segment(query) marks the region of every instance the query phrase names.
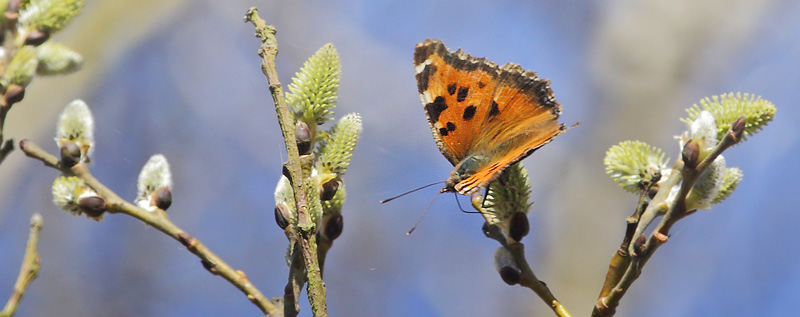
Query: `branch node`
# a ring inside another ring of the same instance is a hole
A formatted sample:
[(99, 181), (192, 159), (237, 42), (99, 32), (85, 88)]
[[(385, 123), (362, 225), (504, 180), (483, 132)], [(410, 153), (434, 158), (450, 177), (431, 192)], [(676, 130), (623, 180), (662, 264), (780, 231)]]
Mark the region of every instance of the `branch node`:
[(177, 236), (179, 242), (187, 248), (189, 249), (193, 249), (196, 245), (197, 244), (197, 240), (192, 237), (192, 236), (185, 232), (180, 232)]
[(203, 259), (201, 262), (204, 268), (214, 275), (218, 275), (219, 273), (219, 271), (216, 265), (216, 264), (213, 263), (207, 260)]
[(656, 240), (661, 244), (666, 243), (669, 238), (669, 236), (657, 231), (653, 233), (653, 234)]

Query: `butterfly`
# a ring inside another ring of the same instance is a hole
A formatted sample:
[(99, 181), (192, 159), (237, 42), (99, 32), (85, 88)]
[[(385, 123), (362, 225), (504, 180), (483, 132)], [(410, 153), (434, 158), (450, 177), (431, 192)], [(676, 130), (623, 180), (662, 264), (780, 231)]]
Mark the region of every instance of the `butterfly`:
[(428, 39), (416, 45), (414, 53), (414, 67), (418, 90), (435, 140), (441, 152), (454, 167), (440, 192), (456, 192), (463, 195), (470, 195), (485, 188), (511, 165), (523, 159), (567, 130), (564, 124), (557, 122), (562, 109), (552, 93), (549, 80), (537, 77), (535, 72), (526, 70), (516, 64), (510, 63), (500, 66), (484, 58), (476, 58), (460, 50), (451, 53), (440, 40)]

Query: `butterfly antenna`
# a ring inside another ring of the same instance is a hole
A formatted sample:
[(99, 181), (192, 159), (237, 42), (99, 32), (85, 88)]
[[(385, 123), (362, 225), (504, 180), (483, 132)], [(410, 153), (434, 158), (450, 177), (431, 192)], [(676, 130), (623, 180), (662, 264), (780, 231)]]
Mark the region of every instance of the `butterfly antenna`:
[(476, 213), (481, 213), (478, 211), (468, 211), (462, 208), (462, 207), (458, 198), (458, 196), (454, 191), (454, 197), (461, 212), (469, 214)]
[[(435, 201), (436, 197), (442, 192), (437, 192), (436, 194), (425, 209), (420, 217), (417, 221), (412, 227), (406, 234), (406, 235), (410, 235), (416, 228), (421, 221), (427, 213), (430, 208), (432, 204)], [(433, 185), (434, 184), (432, 184), (425, 186), (425, 187)]]
[(573, 128), (577, 126), (582, 122), (579, 121), (577, 122), (571, 126), (567, 128), (567, 130)]
[(408, 191), (396, 196), (386, 199), (380, 201), (380, 203), (386, 203), (395, 199), (417, 191), (434, 185), (443, 183), (446, 181), (438, 181), (440, 182), (436, 182)]

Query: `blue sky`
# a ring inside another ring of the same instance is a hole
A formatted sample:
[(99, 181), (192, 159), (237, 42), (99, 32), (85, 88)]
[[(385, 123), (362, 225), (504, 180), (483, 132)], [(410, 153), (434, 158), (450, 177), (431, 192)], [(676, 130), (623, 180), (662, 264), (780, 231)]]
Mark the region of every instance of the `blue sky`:
[[(707, 96), (735, 91), (754, 93), (777, 104), (777, 118), (762, 132), (725, 153), (728, 165), (742, 168), (745, 180), (728, 200), (678, 223), (668, 244), (659, 249), (620, 306), (620, 316), (790, 315), (796, 311), (792, 300), (800, 295), (800, 250), (792, 245), (800, 218), (792, 202), (798, 187), (800, 145), (798, 119), (800, 5), (790, 1), (737, 2), (547, 1), (465, 1), (224, 2), (205, 1), (183, 2), (147, 25), (100, 20), (99, 5), (90, 1), (84, 14), (57, 39), (85, 54), (89, 78), (73, 75), (36, 80), (29, 90), (24, 106), (48, 114), (7, 123), (6, 133), (18, 138), (29, 137), (53, 153), (54, 114), (71, 99), (86, 99), (96, 118), (97, 145), (92, 170), (95, 176), (122, 196), (133, 200), (137, 172), (151, 154), (163, 153), (172, 164), (175, 186), (170, 218), (248, 276), (268, 297), (281, 295), (286, 280), (285, 237), (273, 221), (273, 190), (286, 156), (258, 56), (252, 26), (240, 21), (246, 9), (255, 4), (264, 18), (278, 28), (280, 80), (286, 85), (305, 59), (327, 42), (335, 43), (343, 69), (336, 117), (359, 111), (365, 128), (345, 180), (348, 192), (343, 233), (330, 252), (325, 269), (331, 316), (525, 316), (549, 314), (547, 307), (528, 290), (503, 284), (491, 263), (497, 243), (482, 236), (480, 216), (462, 214), (449, 194), (440, 196), (413, 235), (405, 235), (437, 190), (425, 190), (381, 206), (379, 200), (447, 177), (451, 167), (435, 147), (415, 86), (411, 57), (415, 43), (430, 37), (501, 64), (515, 62), (549, 80), (563, 109), (562, 121), (582, 123), (524, 161), (532, 181), (531, 234), (524, 240), (529, 263), (574, 315), (587, 315), (596, 298), (609, 260), (624, 232), (624, 220), (635, 206), (635, 197), (622, 191), (602, 172), (605, 150), (623, 140), (641, 140), (663, 148), (673, 160), (680, 154), (673, 138), (684, 130), (683, 110)], [(51, 205), (49, 191), (56, 172), (15, 152), (0, 168), (0, 251), (5, 263), (0, 270), (0, 299), (9, 295), (27, 234), (27, 221), (33, 211), (41, 212), (46, 220), (41, 242), (43, 268), (20, 307), (19, 316), (134, 316), (258, 315), (258, 311), (233, 287), (206, 272), (197, 259), (172, 240), (126, 216), (110, 215), (100, 223), (67, 215)], [(84, 80), (80, 90), (50, 90), (43, 87)], [(94, 40), (104, 27), (119, 34)], [(30, 135), (18, 133), (25, 125), (41, 127)]]

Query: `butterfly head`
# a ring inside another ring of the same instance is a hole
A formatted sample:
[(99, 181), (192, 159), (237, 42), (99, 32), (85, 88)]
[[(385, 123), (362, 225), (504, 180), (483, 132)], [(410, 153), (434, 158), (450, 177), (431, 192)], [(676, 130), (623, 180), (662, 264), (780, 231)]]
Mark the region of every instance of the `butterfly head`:
[(481, 154), (474, 154), (464, 159), (457, 163), (445, 182), (445, 186), (439, 192), (456, 192), (463, 195), (469, 195), (481, 189), (481, 186), (467, 186), (462, 181), (466, 180), (472, 176), (490, 159), (487, 155)]

